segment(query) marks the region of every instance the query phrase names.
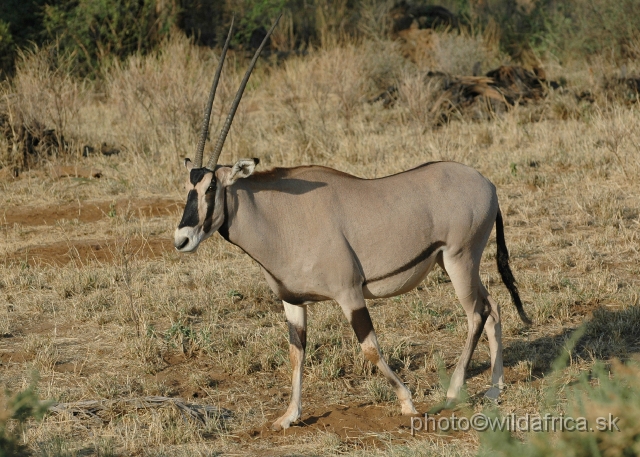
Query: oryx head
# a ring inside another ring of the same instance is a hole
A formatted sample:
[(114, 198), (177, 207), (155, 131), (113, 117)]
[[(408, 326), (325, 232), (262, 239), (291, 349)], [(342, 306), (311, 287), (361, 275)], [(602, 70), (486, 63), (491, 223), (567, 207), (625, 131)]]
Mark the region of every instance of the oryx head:
[(181, 252), (193, 252), (203, 240), (207, 238), (220, 228), (224, 221), (224, 203), (226, 187), (233, 185), (238, 179), (247, 177), (252, 174), (259, 159), (240, 159), (232, 167), (216, 165), (222, 148), (246, 85), (260, 53), (276, 26), (280, 18), (279, 16), (257, 50), (241, 83), (211, 157), (206, 167), (201, 166), (205, 142), (207, 137), (212, 106), (224, 60), (232, 34), (233, 24), (233, 18), (228, 36), (222, 51), (205, 110), (201, 133), (194, 161), (185, 158), (185, 166), (189, 174), (186, 184), (188, 194), (183, 216), (174, 234), (174, 246)]

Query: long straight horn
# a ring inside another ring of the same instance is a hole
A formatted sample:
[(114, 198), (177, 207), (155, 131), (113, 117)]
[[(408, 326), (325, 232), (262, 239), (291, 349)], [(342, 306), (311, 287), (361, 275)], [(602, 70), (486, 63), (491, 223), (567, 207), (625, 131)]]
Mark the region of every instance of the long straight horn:
[(217, 88), (226, 54), (231, 40), (234, 21), (234, 17), (232, 16), (231, 24), (226, 41), (221, 54), (210, 92), (207, 104), (205, 108), (204, 117), (199, 140), (197, 147), (194, 163), (195, 168), (200, 168), (202, 165), (202, 161), (205, 143), (208, 133), (212, 106)]
[(208, 164), (206, 168), (213, 170), (217, 162), (238, 106), (251, 73), (263, 48), (277, 25), (283, 13), (281, 13), (267, 34), (257, 50), (241, 83), (227, 118)]

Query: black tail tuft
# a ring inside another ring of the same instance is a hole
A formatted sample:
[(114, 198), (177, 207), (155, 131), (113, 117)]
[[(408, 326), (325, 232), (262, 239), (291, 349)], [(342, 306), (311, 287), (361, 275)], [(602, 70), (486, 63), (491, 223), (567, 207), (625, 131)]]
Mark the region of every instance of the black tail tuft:
[(497, 267), (503, 282), (507, 288), (517, 309), (519, 315), (523, 322), (528, 325), (533, 324), (524, 311), (522, 301), (521, 301), (515, 279), (509, 265), (509, 255), (504, 236), (504, 230), (502, 216), (500, 210), (498, 209), (496, 220), (497, 263)]

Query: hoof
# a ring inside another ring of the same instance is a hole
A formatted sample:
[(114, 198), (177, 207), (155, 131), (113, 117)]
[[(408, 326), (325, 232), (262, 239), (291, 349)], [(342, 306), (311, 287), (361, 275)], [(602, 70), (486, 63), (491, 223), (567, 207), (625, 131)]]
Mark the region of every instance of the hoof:
[(497, 401), (501, 392), (500, 388), (493, 386), (495, 387), (492, 387), (486, 392), (484, 396), (485, 398), (497, 403)]
[(286, 429), (290, 427), (290, 422), (278, 420), (271, 425), (271, 430), (276, 431), (280, 431)]
[(285, 414), (285, 415), (281, 417), (272, 424), (271, 427), (272, 430), (277, 431), (283, 430), (289, 428), (292, 423), (296, 421), (299, 417), (300, 416), (293, 416)]
[(410, 405), (403, 405), (401, 410), (401, 414), (404, 416), (414, 416), (419, 415), (419, 414), (412, 403), (408, 404)]

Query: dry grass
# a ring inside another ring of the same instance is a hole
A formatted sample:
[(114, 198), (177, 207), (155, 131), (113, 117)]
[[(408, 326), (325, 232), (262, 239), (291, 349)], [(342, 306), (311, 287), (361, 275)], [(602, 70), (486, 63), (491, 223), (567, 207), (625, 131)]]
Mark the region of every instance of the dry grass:
[[(50, 161), (102, 169), (102, 179), (53, 179), (48, 163), (0, 184), (1, 219), (34, 206), (49, 212), (62, 205), (131, 199), (129, 211), (111, 210), (90, 223), (71, 215), (45, 226), (38, 222), (1, 225), (0, 252), (7, 257), (0, 265), (0, 351), (3, 386), (15, 391), (27, 385), (32, 369), (40, 372), (39, 395), (61, 402), (167, 396), (231, 411), (232, 416), (205, 423), (187, 420), (176, 409), (144, 410), (124, 407), (101, 422), (59, 413), (27, 428), (24, 438), (36, 455), (210, 455), (214, 452), (290, 454), (472, 455), (478, 446), (478, 434), (410, 436), (406, 428), (387, 428), (385, 420), (405, 425), (392, 394), (369, 363), (364, 362), (356, 340), (335, 303), (312, 305), (303, 395), (304, 411), (322, 425), (295, 428), (282, 435), (268, 433), (262, 428), (286, 408), (290, 389), (287, 335), (282, 309), (251, 259), (216, 235), (194, 255), (176, 255), (169, 242), (180, 209), (149, 216), (136, 211), (136, 198), (155, 196), (183, 200), (184, 171), (179, 160), (193, 153), (204, 98), (217, 61), (214, 53), (192, 47), (185, 39), (173, 39), (157, 57), (135, 58), (93, 85), (68, 79), (63, 73), (44, 71), (35, 54), (22, 67), (4, 99), (22, 100), (11, 104), (61, 132), (72, 142), (70, 152)], [(540, 411), (552, 364), (574, 328), (588, 321), (588, 331), (560, 378), (567, 384), (597, 359), (630, 358), (640, 351), (638, 329), (640, 168), (640, 113), (635, 105), (611, 102), (590, 85), (588, 68), (549, 66), (550, 79), (565, 75), (574, 90), (593, 90), (596, 103), (579, 102), (559, 91), (537, 106), (520, 106), (489, 122), (456, 121), (435, 129), (428, 114), (429, 87), (419, 84), (426, 69), (404, 60), (396, 43), (376, 41), (310, 51), (309, 56), (261, 64), (250, 81), (221, 161), (259, 156), (263, 168), (313, 163), (331, 166), (362, 177), (384, 176), (432, 160), (454, 160), (474, 166), (498, 186), (515, 275), (534, 327), (523, 328), (495, 269), (495, 243), (490, 241), (481, 270), (484, 283), (503, 305), (506, 378), (508, 384), (500, 409), (504, 414)], [(445, 398), (438, 366), (451, 370), (466, 336), (466, 319), (445, 274), (435, 270), (419, 289), (392, 299), (370, 301), (369, 308), (384, 352), (424, 411)], [(482, 339), (471, 364), (467, 408), (482, 410), (481, 394), (490, 382), (488, 344)], [(217, 132), (243, 70), (244, 59), (231, 55), (214, 105), (213, 130)], [(479, 42), (457, 43), (465, 38), (444, 36), (438, 41), (459, 50), (459, 60), (439, 69), (464, 69)], [(57, 243), (69, 252), (69, 263), (35, 261), (18, 249), (37, 250)], [(393, 83), (401, 87), (401, 99), (391, 109), (367, 101)], [(82, 157), (80, 144), (120, 144), (120, 155)], [(105, 242), (110, 256), (85, 256), (79, 245)], [(346, 433), (332, 416), (339, 413), (360, 426), (360, 432)]]

